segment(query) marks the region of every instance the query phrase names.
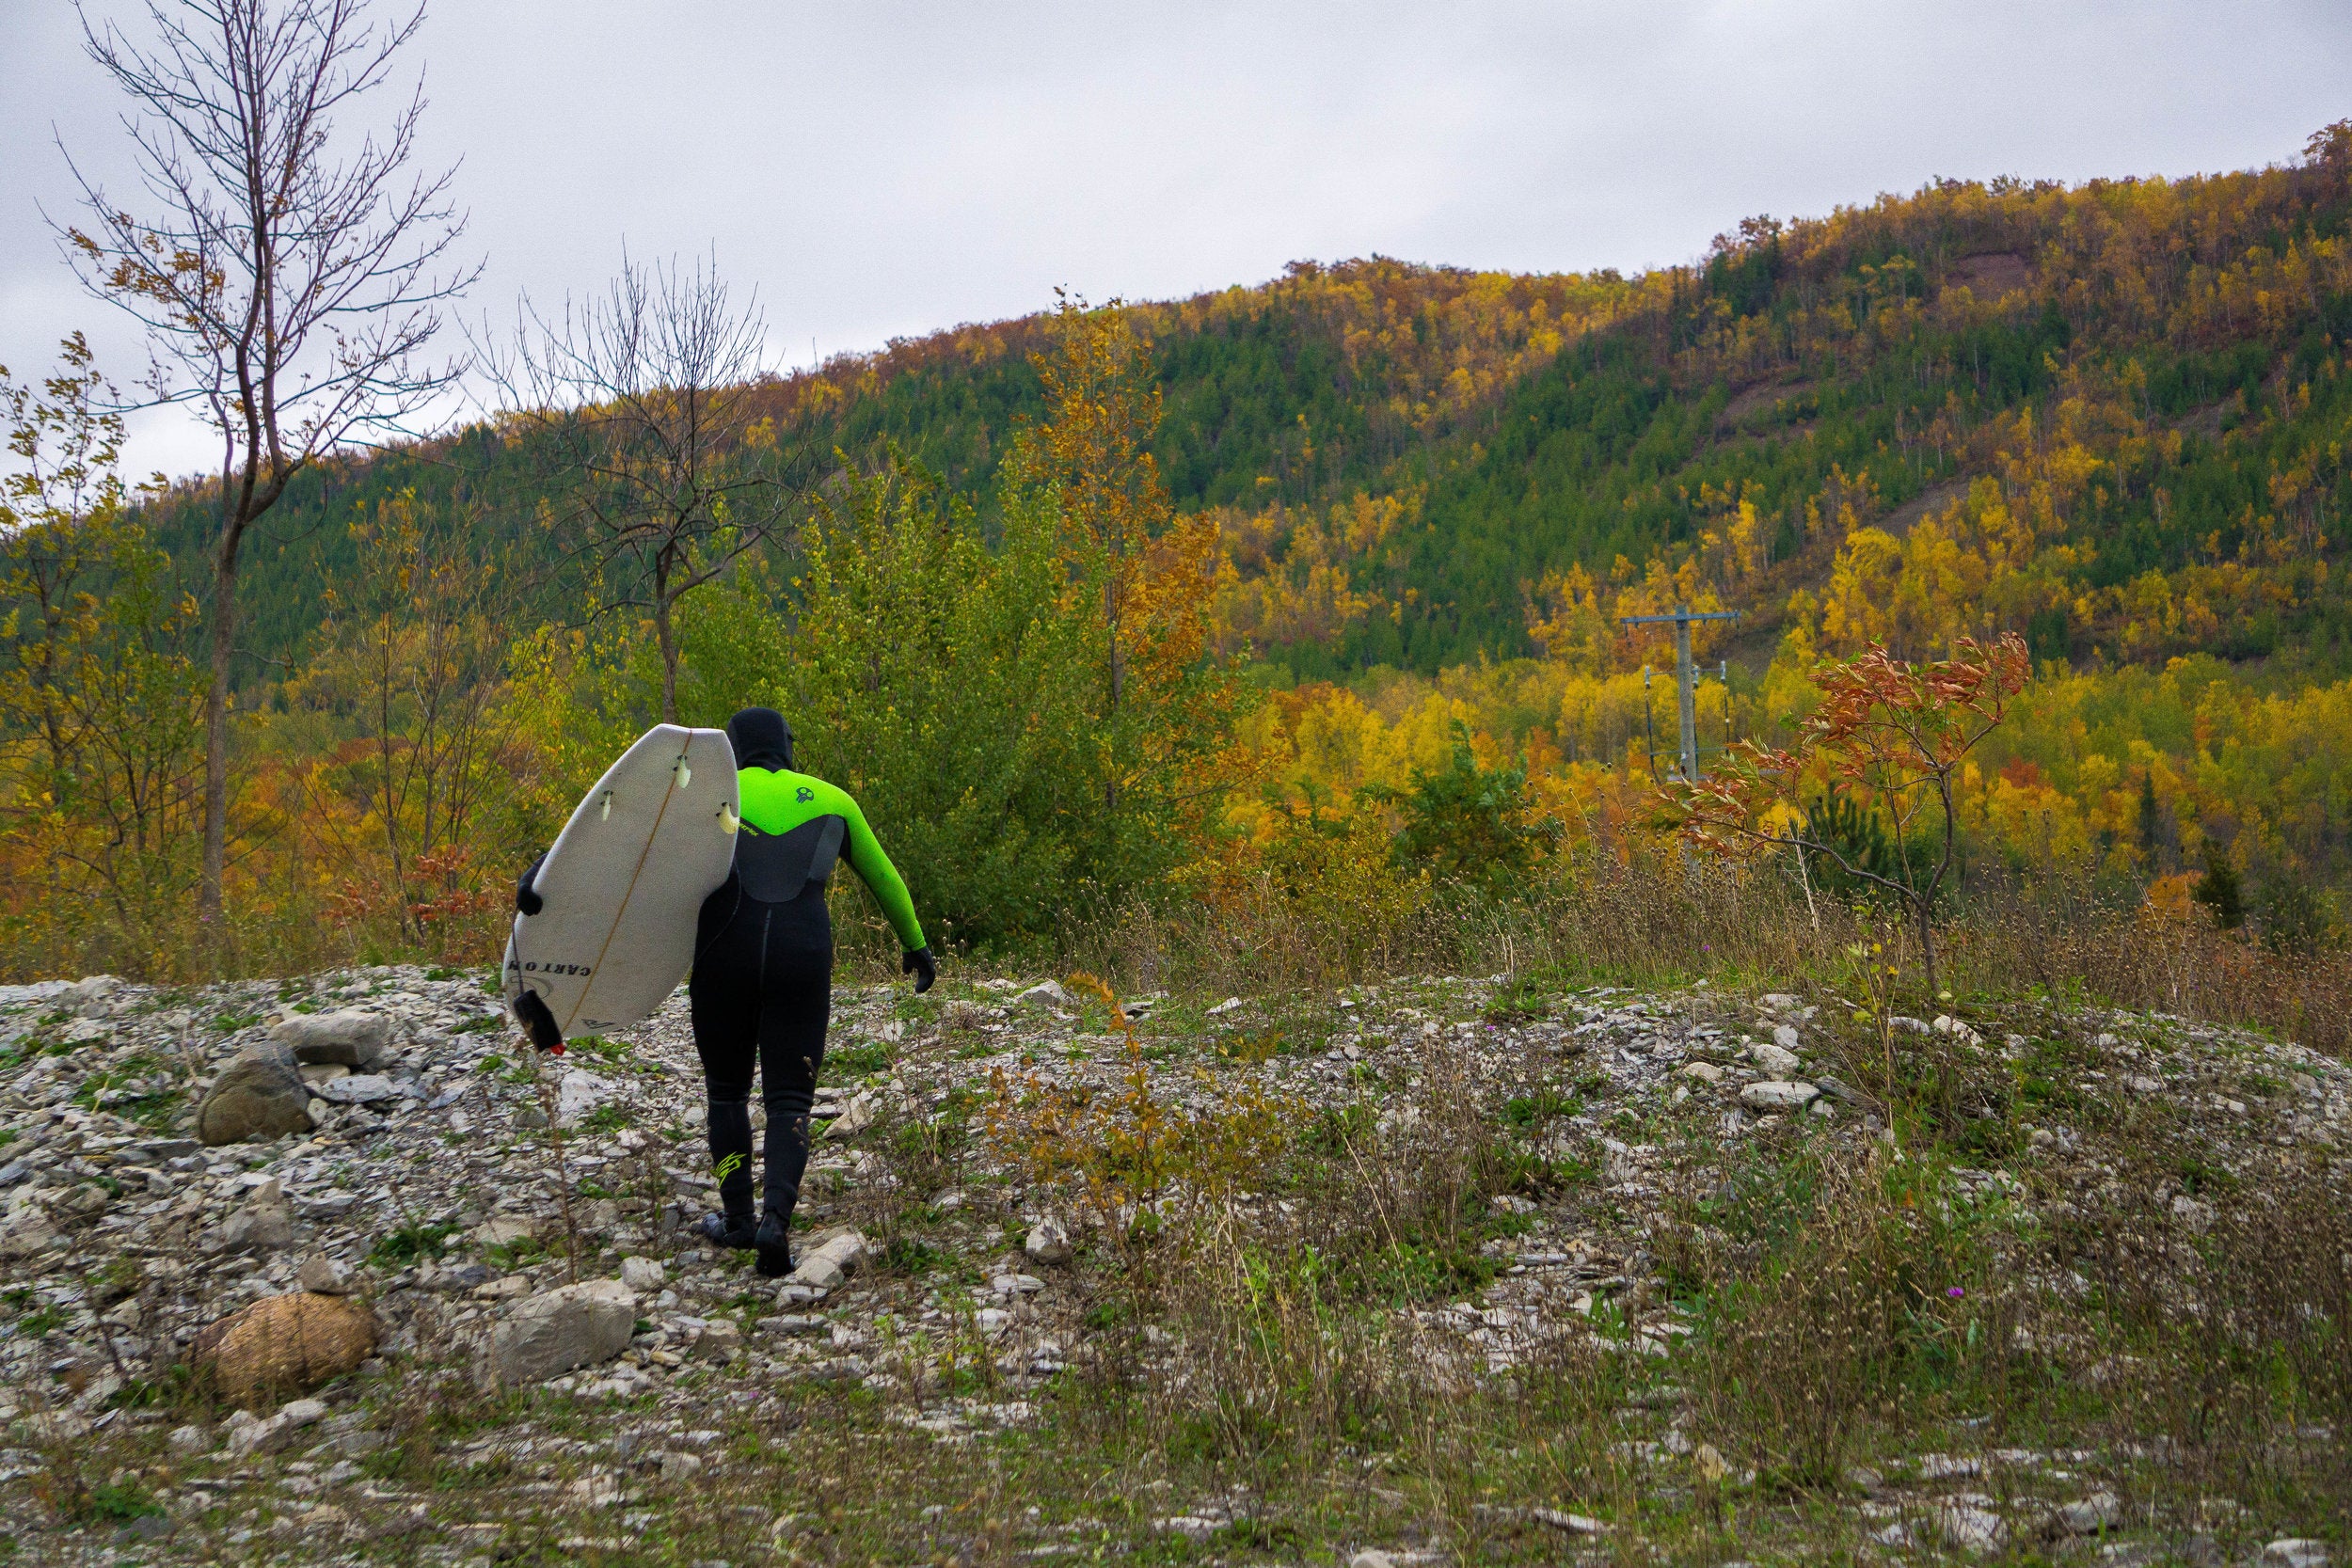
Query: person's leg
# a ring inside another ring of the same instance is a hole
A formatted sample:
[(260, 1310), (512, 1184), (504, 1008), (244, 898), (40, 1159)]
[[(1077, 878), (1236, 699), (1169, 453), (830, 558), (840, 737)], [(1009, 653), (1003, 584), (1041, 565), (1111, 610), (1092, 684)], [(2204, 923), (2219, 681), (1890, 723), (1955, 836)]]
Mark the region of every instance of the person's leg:
[(788, 1232), (808, 1159), (809, 1118), (829, 1022), (831, 953), (799, 956), (781, 966), (771, 955), (769, 983), (762, 1000), (758, 1034), (763, 1102), (767, 1120), (764, 1153), (765, 1196), (756, 1237), (761, 1273), (774, 1275), (790, 1272)]
[(746, 964), (723, 934), (706, 948), (689, 981), (690, 1012), (696, 1046), (706, 1078), (708, 1142), (713, 1174), (719, 1180), (722, 1212), (703, 1221), (703, 1235), (723, 1246), (750, 1247), (755, 1224), (749, 1104), (757, 1044), (760, 1004), (755, 953)]

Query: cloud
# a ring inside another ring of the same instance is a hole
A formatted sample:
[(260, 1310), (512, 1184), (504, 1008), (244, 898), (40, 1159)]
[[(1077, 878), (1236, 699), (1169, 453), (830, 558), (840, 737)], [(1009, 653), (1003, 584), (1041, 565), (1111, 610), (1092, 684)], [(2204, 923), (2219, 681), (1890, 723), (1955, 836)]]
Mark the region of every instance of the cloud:
[[(1527, 270), (1641, 267), (1689, 259), (1746, 213), (1813, 214), (1936, 176), (2178, 174), (2285, 160), (2317, 126), (2352, 112), (2352, 11), (2321, 3), (1951, 6), (1848, 0), (1655, 0), (1643, 4), (1331, 4), (748, 6), (694, 0), (654, 8), (605, 0), (442, 2), (416, 49), (430, 97), (427, 154), (464, 164), (458, 184), (489, 271), (471, 303), (503, 319), (520, 287), (546, 300), (599, 286), (627, 243), (641, 256), (714, 249), (731, 279), (758, 286), (782, 361), (1041, 308), (1060, 283), (1093, 296), (1162, 297), (1264, 278), (1291, 260), (1370, 254)], [(85, 325), (118, 379), (133, 379), (145, 357), (125, 325), (70, 286), (36, 206), (68, 216), (72, 194), (49, 129), (103, 173), (124, 168), (116, 103), (79, 49), (70, 7), (9, 7), (0, 27), (0, 363), (38, 368), (61, 332)], [(162, 419), (141, 427), (134, 465), (187, 468), (208, 454)]]

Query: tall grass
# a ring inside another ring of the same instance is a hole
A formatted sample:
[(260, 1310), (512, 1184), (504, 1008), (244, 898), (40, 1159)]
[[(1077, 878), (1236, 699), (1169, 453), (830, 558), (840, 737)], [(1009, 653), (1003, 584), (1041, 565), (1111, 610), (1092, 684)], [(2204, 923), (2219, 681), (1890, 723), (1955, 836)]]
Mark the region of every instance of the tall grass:
[[(1354, 907), (1318, 907), (1262, 879), (1230, 896), (1126, 909), (1071, 922), (1057, 952), (1036, 957), (1115, 974), (1127, 985), (1248, 992), (1300, 990), (1409, 974), (1549, 974), (1629, 984), (1813, 987), (1855, 997), (1853, 948), (1876, 942), (1905, 975), (1894, 1000), (1930, 1014), (1943, 1007), (1909, 972), (1907, 935), (1892, 913), (1812, 892), (1771, 862), (1747, 868), (1664, 854), (1581, 853), (1553, 861), (1519, 898), (1501, 902), (1464, 889), (1438, 889), (1401, 911), (1368, 918)], [(2279, 954), (2195, 920), (2158, 917), (2133, 895), (2104, 893), (2080, 880), (2004, 879), (1978, 887), (1942, 927), (1947, 987), (1959, 999), (2010, 997), (2031, 991), (2270, 1030), (2331, 1053), (2352, 1047), (2352, 956), (2339, 951)]]

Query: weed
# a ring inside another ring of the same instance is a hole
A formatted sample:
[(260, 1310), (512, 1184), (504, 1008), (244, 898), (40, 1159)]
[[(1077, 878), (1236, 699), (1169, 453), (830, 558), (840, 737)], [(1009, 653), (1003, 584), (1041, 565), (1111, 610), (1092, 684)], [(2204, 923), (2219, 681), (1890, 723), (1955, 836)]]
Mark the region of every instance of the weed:
[(142, 1517), (164, 1514), (165, 1510), (153, 1497), (135, 1482), (120, 1484), (109, 1481), (88, 1487), (82, 1512), (82, 1517), (100, 1522), (125, 1525)]
[(1534, 1129), (1554, 1118), (1571, 1117), (1582, 1112), (1583, 1102), (1579, 1099), (1544, 1086), (1528, 1095), (1514, 1097), (1506, 1101), (1502, 1107), (1503, 1121), (1522, 1131)]
[(449, 1221), (407, 1224), (379, 1238), (368, 1255), (370, 1261), (380, 1266), (398, 1268), (443, 1255), (448, 1239), (460, 1228)]
[(892, 1064), (893, 1055), (887, 1044), (881, 1042), (865, 1042), (828, 1048), (823, 1065), (834, 1070), (834, 1075), (844, 1078), (857, 1078), (886, 1071)]

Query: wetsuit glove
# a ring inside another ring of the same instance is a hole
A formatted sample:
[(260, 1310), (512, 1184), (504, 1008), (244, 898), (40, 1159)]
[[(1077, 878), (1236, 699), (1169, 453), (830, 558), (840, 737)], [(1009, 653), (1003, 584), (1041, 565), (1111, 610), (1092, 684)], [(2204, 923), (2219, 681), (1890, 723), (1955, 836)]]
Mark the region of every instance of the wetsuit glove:
[(935, 982), (937, 974), (936, 963), (930, 950), (927, 947), (907, 951), (902, 958), (902, 972), (916, 975), (914, 990), (917, 995), (926, 992)]
[(564, 1051), (564, 1042), (561, 1029), (544, 1000), (537, 992), (525, 989), (518, 993), (513, 1005), (514, 1015), (524, 1028), (532, 1045), (540, 1051), (561, 1055)]
[(518, 913), (536, 916), (544, 908), (544, 900), (532, 885), (535, 878), (547, 859), (547, 852), (543, 851), (517, 881), (515, 897), (515, 907)]

